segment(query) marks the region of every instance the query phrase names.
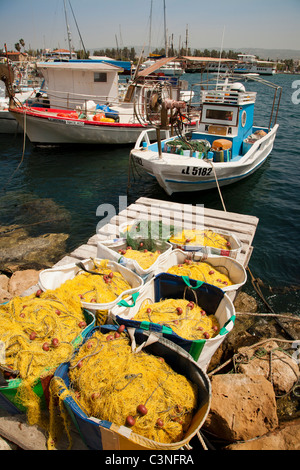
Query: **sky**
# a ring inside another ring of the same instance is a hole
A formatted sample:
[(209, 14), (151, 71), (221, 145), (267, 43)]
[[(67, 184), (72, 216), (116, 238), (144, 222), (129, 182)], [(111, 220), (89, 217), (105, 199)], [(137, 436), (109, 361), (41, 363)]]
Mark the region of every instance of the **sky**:
[[(166, 14), (167, 36), (173, 38), (174, 48), (185, 45), (187, 30), (188, 32), (188, 47), (200, 49), (221, 47), (225, 50), (246, 48), (287, 49), (300, 50), (300, 0), (165, 0)], [(76, 50), (81, 48), (80, 34), (86, 50), (100, 49), (116, 47), (127, 47), (144, 46), (146, 51), (164, 47), (164, 31), (163, 0), (134, 0), (65, 0), (67, 8), (67, 18), (71, 35), (72, 45)], [(63, 0), (0, 0), (0, 49), (6, 44), (8, 50), (15, 50), (14, 45), (22, 38), (25, 42), (25, 49), (60, 48), (68, 48), (68, 39)], [(150, 23), (150, 13), (152, 3), (152, 20)], [(77, 25), (74, 20), (73, 9)]]

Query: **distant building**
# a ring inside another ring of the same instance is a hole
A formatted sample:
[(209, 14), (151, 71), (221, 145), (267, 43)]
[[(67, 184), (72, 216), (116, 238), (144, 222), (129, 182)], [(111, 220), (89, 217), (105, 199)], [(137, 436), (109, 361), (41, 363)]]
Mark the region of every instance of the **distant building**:
[(28, 61), (28, 54), (24, 52), (20, 52), (16, 51), (10, 52), (0, 51), (0, 57), (3, 58), (1, 57), (7, 58), (13, 62), (23, 62)]
[[(73, 59), (77, 59), (77, 54), (73, 51), (72, 50), (70, 54), (70, 50), (64, 49), (57, 49), (53, 50), (47, 49), (44, 53), (46, 60), (69, 60), (70, 58)], [(71, 58), (70, 56), (71, 54)]]

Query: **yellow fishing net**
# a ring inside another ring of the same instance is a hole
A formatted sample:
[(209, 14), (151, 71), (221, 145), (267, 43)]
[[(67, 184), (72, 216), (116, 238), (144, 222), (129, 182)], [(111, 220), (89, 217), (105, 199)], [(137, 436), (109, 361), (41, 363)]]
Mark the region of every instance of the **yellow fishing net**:
[(220, 328), (219, 323), (215, 315), (209, 315), (199, 306), (194, 302), (183, 299), (166, 299), (152, 304), (147, 298), (142, 304), (138, 312), (134, 317), (134, 320), (141, 321), (147, 321), (167, 326), (182, 338), (190, 340), (208, 339), (218, 335)]
[(29, 424), (35, 424), (39, 422), (41, 415), (40, 398), (32, 391), (37, 379), (51, 375), (59, 364), (69, 359), (75, 350), (71, 343), (83, 330), (87, 326), (81, 305), (80, 300), (62, 289), (39, 292), (26, 297), (16, 297), (6, 304), (0, 307), (0, 339), (5, 347), (5, 356), (0, 365), (0, 370), (4, 371), (12, 378), (16, 377), (22, 379), (17, 391), (16, 400), (27, 409), (28, 420)]
[(131, 259), (136, 260), (140, 267), (145, 270), (149, 268), (157, 259), (160, 256), (161, 252), (160, 250), (155, 250), (157, 251), (152, 252), (146, 249), (142, 250), (136, 250), (129, 247), (125, 248), (127, 249), (119, 250), (120, 255), (121, 254), (128, 259)]
[(209, 263), (200, 261), (199, 262), (186, 259), (185, 262), (186, 263), (175, 265), (169, 268), (167, 272), (174, 275), (183, 276), (188, 276), (189, 278), (205, 282), (216, 286), (222, 289), (227, 286), (234, 285), (228, 275), (221, 273), (217, 268), (213, 266)]
[(192, 229), (188, 230), (185, 230), (173, 236), (169, 239), (170, 242), (175, 244), (197, 246), (208, 246), (216, 248), (226, 250), (230, 250), (231, 246), (230, 242), (223, 236), (211, 230), (201, 230)]
[[(157, 442), (164, 443), (178, 442), (188, 429), (197, 406), (197, 387), (182, 375), (177, 373), (165, 362), (163, 358), (148, 354), (142, 350), (137, 353), (132, 352), (130, 341), (126, 333), (121, 332), (122, 326), (119, 332), (104, 334), (98, 331), (81, 347), (78, 353), (71, 362), (69, 371), (70, 387), (70, 393), (83, 411), (89, 416), (108, 421), (120, 426), (128, 426), (134, 432)], [(60, 378), (54, 378), (51, 384), (53, 393), (58, 392), (61, 388), (62, 383)], [(55, 435), (51, 434), (50, 439), (50, 446), (55, 440)], [(65, 391), (61, 398), (67, 395)]]
[(101, 275), (96, 275), (81, 271), (73, 279), (66, 281), (62, 287), (65, 291), (85, 302), (90, 303), (109, 303), (115, 300), (123, 292), (133, 288), (120, 272), (114, 271), (108, 266), (109, 262), (108, 260), (101, 260), (99, 261), (93, 260), (94, 266), (89, 270), (96, 272)]

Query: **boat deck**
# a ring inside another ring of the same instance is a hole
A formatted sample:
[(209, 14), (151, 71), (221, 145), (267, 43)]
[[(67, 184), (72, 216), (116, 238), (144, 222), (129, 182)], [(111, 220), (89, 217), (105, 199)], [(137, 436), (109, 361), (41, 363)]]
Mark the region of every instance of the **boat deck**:
[[(96, 257), (97, 251), (97, 242), (105, 239), (114, 237), (118, 231), (118, 227), (125, 222), (129, 223), (135, 219), (158, 219), (163, 221), (170, 220), (171, 224), (184, 220), (184, 227), (189, 228), (195, 227), (199, 220), (203, 220), (205, 228), (228, 231), (237, 236), (243, 245), (237, 259), (246, 268), (248, 264), (253, 250), (252, 245), (259, 219), (253, 216), (205, 208), (197, 206), (141, 197), (132, 204), (115, 216), (84, 244), (60, 260), (55, 266), (63, 265), (76, 262), (91, 257)], [(6, 412), (0, 409), (0, 435), (25, 450), (46, 450), (46, 438), (43, 432), (35, 426), (27, 426), (25, 415), (9, 416)], [(73, 449), (78, 450), (83, 449), (87, 450), (75, 429), (72, 429)], [(38, 286), (34, 285), (22, 295), (28, 295), (37, 290)]]

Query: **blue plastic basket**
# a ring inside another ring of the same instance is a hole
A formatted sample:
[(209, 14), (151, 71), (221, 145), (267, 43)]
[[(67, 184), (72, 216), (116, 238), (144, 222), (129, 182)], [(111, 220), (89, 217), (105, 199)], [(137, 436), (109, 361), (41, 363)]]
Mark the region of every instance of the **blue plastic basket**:
[[(211, 399), (211, 385), (207, 376), (193, 359), (183, 350), (164, 338), (160, 338), (155, 342), (145, 347), (146, 352), (161, 357), (177, 372), (180, 373), (197, 385), (198, 393), (198, 408), (191, 425), (183, 441), (172, 444), (161, 444), (138, 435), (131, 431), (131, 429), (125, 426), (118, 426), (108, 421), (89, 417), (78, 405), (71, 395), (64, 396), (63, 401), (65, 406), (83, 441), (88, 448), (92, 450), (136, 450), (155, 449), (168, 450), (179, 449), (188, 442), (197, 433), (204, 422), (209, 411)], [(54, 378), (62, 379), (64, 386), (61, 387), (60, 394), (66, 391), (70, 386), (68, 374), (70, 363), (64, 363), (59, 366), (55, 373)], [(137, 345), (144, 343), (149, 337), (149, 333), (139, 329), (134, 330), (134, 337)], [(104, 325), (94, 328), (86, 338), (84, 342), (88, 340), (97, 329), (104, 333), (108, 333), (112, 331), (116, 331), (118, 327), (114, 325)]]
[(213, 354), (224, 338), (229, 331), (227, 327), (234, 324), (235, 318), (235, 310), (231, 301), (222, 290), (215, 286), (199, 281), (166, 273), (162, 273), (156, 276), (154, 280), (150, 281), (149, 286), (153, 283), (153, 288), (149, 287), (154, 291), (154, 302), (158, 302), (163, 299), (172, 298), (176, 299), (180, 298), (184, 298), (190, 301), (195, 301), (195, 295), (198, 303), (205, 311), (208, 315), (217, 314), (218, 319), (221, 326), (220, 332), (216, 337), (209, 339), (190, 340), (181, 337), (173, 331), (170, 327), (146, 321), (140, 321), (134, 320), (133, 312), (137, 313), (139, 306), (147, 297), (145, 288), (141, 295), (141, 300), (138, 296), (133, 303), (123, 301), (119, 302), (117, 308), (112, 309), (112, 320), (118, 324), (124, 324), (128, 327), (139, 328), (153, 332), (168, 339), (188, 352), (195, 360), (200, 362), (203, 368), (207, 367)]

